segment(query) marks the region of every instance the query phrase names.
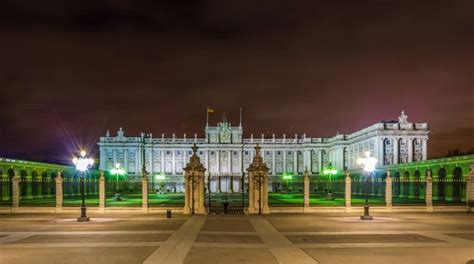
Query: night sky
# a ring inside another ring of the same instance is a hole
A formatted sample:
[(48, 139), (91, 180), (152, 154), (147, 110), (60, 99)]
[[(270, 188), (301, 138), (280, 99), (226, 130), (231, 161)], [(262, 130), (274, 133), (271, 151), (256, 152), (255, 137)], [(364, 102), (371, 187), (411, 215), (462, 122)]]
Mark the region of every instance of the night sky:
[(239, 106), (243, 107), (245, 136), (251, 133), (293, 137), (295, 133), (316, 137), (334, 136), (337, 132), (350, 133), (383, 120), (394, 120), (404, 109), (411, 122), (428, 122), (430, 126), (429, 157), (436, 157), (456, 148), (467, 150), (474, 147), (474, 1), (314, 1), (279, 1), (275, 0), (229, 1), (218, 0), (210, 1), (40, 0), (2, 0), (0, 9), (0, 156), (32, 160), (68, 163), (72, 154), (80, 147), (89, 148), (97, 158), (97, 140), (108, 128), (114, 136), (121, 125), (127, 135), (136, 135), (141, 132), (153, 133), (155, 137), (187, 134), (190, 138), (195, 133), (203, 137), (207, 106), (215, 107), (216, 113), (211, 117), (212, 125), (220, 120), (224, 111), (233, 125), (238, 125)]

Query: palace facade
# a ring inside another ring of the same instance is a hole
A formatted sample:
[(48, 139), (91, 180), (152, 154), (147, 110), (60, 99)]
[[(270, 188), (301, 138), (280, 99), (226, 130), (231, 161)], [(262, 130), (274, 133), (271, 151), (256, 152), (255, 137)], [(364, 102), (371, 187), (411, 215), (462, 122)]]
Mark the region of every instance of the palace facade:
[(170, 177), (183, 175), (183, 170), (191, 155), (191, 148), (194, 143), (199, 147), (198, 154), (207, 170), (205, 175), (215, 175), (239, 176), (251, 163), (254, 153), (254, 148), (257, 143), (261, 146), (264, 160), (270, 169), (271, 178), (276, 178), (285, 173), (301, 176), (306, 169), (313, 174), (318, 174), (324, 168), (331, 166), (340, 171), (357, 168), (356, 160), (367, 150), (379, 160), (378, 166), (413, 162), (427, 159), (427, 145), (429, 130), (427, 123), (409, 123), (403, 111), (397, 120), (380, 122), (350, 134), (340, 134), (327, 138), (318, 138), (308, 137), (304, 134), (299, 136), (288, 137), (284, 135), (280, 138), (273, 137), (257, 137), (243, 138), (243, 128), (241, 123), (237, 126), (233, 126), (225, 119), (214, 126), (205, 125), (205, 138), (198, 138), (196, 134), (192, 137), (177, 137), (174, 133), (171, 138), (162, 135), (157, 138), (149, 134), (142, 134), (138, 136), (126, 136), (121, 127), (115, 136), (111, 136), (108, 130), (98, 143), (100, 150), (100, 169), (109, 171), (116, 163), (120, 163), (128, 175), (141, 175), (143, 163), (149, 175), (163, 174)]

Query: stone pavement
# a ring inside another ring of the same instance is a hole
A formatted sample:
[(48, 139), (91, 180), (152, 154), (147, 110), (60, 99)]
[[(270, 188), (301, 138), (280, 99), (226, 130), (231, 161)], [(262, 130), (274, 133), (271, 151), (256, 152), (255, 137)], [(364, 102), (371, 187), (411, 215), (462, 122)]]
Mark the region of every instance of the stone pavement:
[(474, 258), (474, 214), (459, 213), (441, 214), (426, 213), (422, 214), (377, 214), (374, 221), (361, 221), (356, 214), (276, 214), (263, 217), (232, 215), (191, 216), (173, 215), (173, 219), (167, 219), (160, 215), (92, 215), (92, 221), (88, 223), (78, 223), (74, 221), (75, 215), (0, 215), (0, 263), (190, 263), (457, 263), (465, 263)]

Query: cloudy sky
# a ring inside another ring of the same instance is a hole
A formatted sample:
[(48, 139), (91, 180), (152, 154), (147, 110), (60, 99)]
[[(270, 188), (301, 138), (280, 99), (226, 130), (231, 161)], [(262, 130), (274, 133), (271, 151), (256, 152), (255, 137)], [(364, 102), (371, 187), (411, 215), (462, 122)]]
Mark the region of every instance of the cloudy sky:
[(411, 122), (428, 122), (430, 126), (429, 156), (435, 157), (457, 148), (466, 150), (474, 147), (474, 1), (313, 1), (233, 1), (211, 0), (207, 1), (45, 0), (5, 0), (0, 6), (0, 156), (67, 163), (77, 147), (87, 147), (97, 156), (96, 140), (109, 129), (113, 135), (121, 125), (128, 136), (150, 131), (155, 136), (187, 133), (203, 135), (207, 105), (216, 108), (212, 123), (218, 122), (224, 111), (232, 123), (237, 125), (240, 105), (244, 112), (244, 129), (246, 136), (275, 133), (278, 137), (304, 133), (313, 137), (331, 136), (337, 133), (350, 133), (382, 120), (395, 120), (404, 109)]

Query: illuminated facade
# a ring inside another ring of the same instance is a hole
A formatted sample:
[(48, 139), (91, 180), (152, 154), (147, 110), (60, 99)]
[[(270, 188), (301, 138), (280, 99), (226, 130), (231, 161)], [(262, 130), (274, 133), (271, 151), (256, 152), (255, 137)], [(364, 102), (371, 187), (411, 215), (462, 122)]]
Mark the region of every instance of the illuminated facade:
[[(198, 154), (207, 169), (206, 175), (241, 175), (242, 168), (247, 169), (253, 157), (255, 144), (259, 144), (262, 148), (262, 155), (269, 168), (271, 177), (278, 177), (284, 173), (290, 173), (294, 175), (302, 175), (306, 168), (311, 174), (318, 174), (324, 167), (333, 166), (340, 171), (357, 168), (356, 159), (366, 151), (370, 151), (379, 161), (378, 166), (405, 163), (427, 159), (427, 145), (429, 130), (427, 123), (409, 123), (403, 111), (397, 121), (383, 121), (353, 133), (349, 134), (338, 134), (333, 137), (325, 138), (316, 138), (308, 137), (304, 134), (299, 136), (276, 138), (273, 134), (272, 138), (258, 137), (243, 138), (243, 128), (241, 123), (237, 126), (233, 126), (225, 119), (214, 126), (205, 125), (205, 138), (198, 138), (196, 134), (190, 138), (185, 135), (180, 138), (174, 135), (170, 138), (166, 138), (163, 134), (158, 138), (143, 133), (137, 137), (126, 137), (121, 127), (116, 136), (111, 136), (109, 132), (97, 142), (100, 148), (100, 170), (111, 170), (116, 162), (122, 164), (128, 175), (141, 175), (143, 161), (146, 171), (152, 175), (157, 174), (164, 174), (171, 177), (183, 175), (183, 168), (189, 160), (192, 144), (199, 146)], [(231, 187), (237, 189), (239, 184), (238, 179)]]

